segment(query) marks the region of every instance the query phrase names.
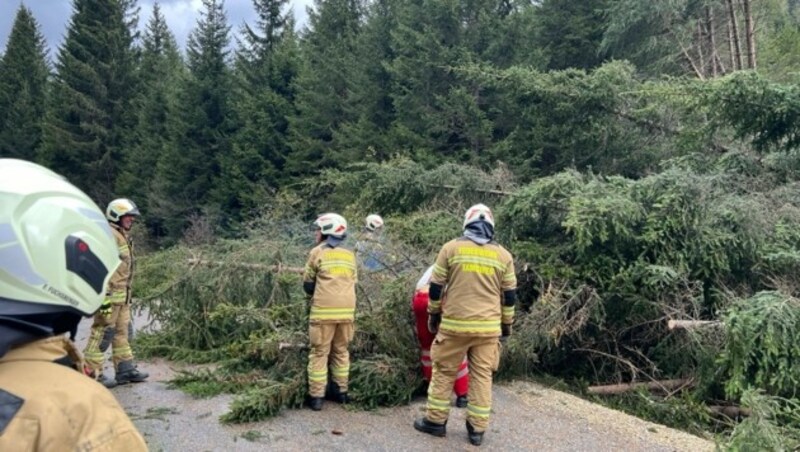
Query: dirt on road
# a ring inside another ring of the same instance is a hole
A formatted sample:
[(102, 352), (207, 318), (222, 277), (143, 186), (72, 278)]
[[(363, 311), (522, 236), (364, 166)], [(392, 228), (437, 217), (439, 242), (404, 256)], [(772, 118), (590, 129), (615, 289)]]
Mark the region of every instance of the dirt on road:
[[(207, 399), (195, 399), (177, 390), (168, 389), (166, 383), (180, 367), (162, 360), (140, 362), (140, 368), (151, 374), (149, 382), (115, 388), (113, 392), (140, 430), (152, 451), (306, 451), (311, 450), (428, 451), (478, 450), (609, 451), (714, 451), (714, 443), (687, 433), (656, 424), (529, 382), (495, 385), (491, 425), (480, 448), (468, 445), (465, 427), (465, 409), (452, 408), (447, 438), (436, 438), (414, 431), (412, 421), (424, 412), (424, 399), (420, 398), (407, 406), (368, 412), (349, 410), (328, 401), (321, 412), (306, 410), (287, 410), (274, 418), (262, 422), (236, 425), (222, 425), (217, 418), (228, 410), (232, 396), (220, 396)], [(84, 320), (79, 331), (78, 344), (82, 348), (88, 336), (89, 320)]]

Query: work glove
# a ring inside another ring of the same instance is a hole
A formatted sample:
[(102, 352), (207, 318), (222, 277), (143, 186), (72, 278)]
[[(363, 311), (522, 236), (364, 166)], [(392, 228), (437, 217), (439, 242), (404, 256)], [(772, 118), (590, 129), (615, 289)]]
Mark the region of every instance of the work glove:
[(501, 324), (501, 340), (503, 341), (507, 340), (510, 336), (512, 332), (512, 324)]
[(437, 334), (438, 332), (439, 326), (441, 322), (441, 314), (440, 313), (436, 314), (430, 314), (428, 320), (428, 329), (431, 334)]

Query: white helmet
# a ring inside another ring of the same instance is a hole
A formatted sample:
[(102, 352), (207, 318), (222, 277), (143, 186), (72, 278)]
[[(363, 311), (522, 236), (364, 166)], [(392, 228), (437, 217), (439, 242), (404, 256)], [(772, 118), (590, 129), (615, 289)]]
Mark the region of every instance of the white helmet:
[(322, 215), (315, 220), (314, 225), (320, 229), (322, 234), (340, 238), (344, 236), (347, 230), (347, 222), (343, 217), (335, 213), (327, 213)]
[(125, 215), (139, 216), (140, 213), (136, 205), (130, 199), (124, 198), (118, 198), (109, 203), (106, 210), (106, 219), (115, 223), (119, 222), (120, 218)]
[(470, 224), (479, 220), (485, 220), (494, 228), (495, 225), (493, 215), (491, 211), (488, 207), (483, 204), (476, 204), (471, 207), (466, 211), (463, 226), (465, 228)]
[(66, 311), (89, 316), (99, 309), (104, 298), (106, 285), (120, 263), (117, 246), (110, 228), (101, 211), (89, 197), (56, 173), (34, 163), (13, 159), (0, 159), (0, 317), (12, 317)]
[(366, 217), (366, 228), (370, 231), (374, 231), (379, 228), (383, 227), (384, 221), (381, 216), (375, 214), (371, 214)]

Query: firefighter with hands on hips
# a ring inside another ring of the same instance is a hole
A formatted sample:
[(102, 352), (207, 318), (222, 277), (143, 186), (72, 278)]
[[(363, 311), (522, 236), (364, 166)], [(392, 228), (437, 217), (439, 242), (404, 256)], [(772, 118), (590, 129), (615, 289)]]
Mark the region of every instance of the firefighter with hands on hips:
[[(480, 445), (488, 425), (492, 406), (492, 374), (499, 367), (500, 353), (500, 336), (507, 337), (511, 334), (516, 296), (516, 278), (512, 255), (493, 240), (495, 223), (491, 210), (483, 204), (476, 204), (466, 211), (463, 227), (464, 235), (447, 243), (439, 251), (432, 274), (429, 292), (429, 330), (436, 334), (431, 351), (433, 366), (425, 416), (413, 422), (416, 430), (436, 436), (445, 436), (450, 406), (449, 398), (463, 356), (468, 356), (470, 377), (466, 425), (469, 442), (474, 445)], [(441, 303), (443, 287), (447, 287), (447, 303)]]
[[(122, 262), (108, 284), (105, 300), (99, 312), (95, 314), (89, 338), (84, 353), (92, 375), (106, 387), (111, 388), (119, 384), (145, 381), (149, 375), (137, 369), (128, 338), (129, 325), (131, 324), (131, 311), (130, 306), (132, 299), (131, 289), (135, 265), (134, 251), (130, 231), (135, 219), (141, 214), (135, 204), (130, 199), (120, 198), (109, 202), (106, 211), (106, 217), (118, 247), (119, 256)], [(115, 369), (115, 379), (113, 380), (102, 373), (105, 356), (101, 346), (108, 327), (114, 327), (114, 334), (111, 340), (112, 358)]]
[(336, 402), (348, 403), (349, 357), (348, 347), (354, 336), (354, 320), (356, 301), (355, 285), (357, 281), (356, 258), (352, 251), (343, 246), (347, 233), (347, 221), (341, 216), (333, 212), (319, 216), (314, 223), (316, 246), (311, 250), (305, 267), (303, 289), (310, 296), (309, 331), (310, 346), (308, 367), (309, 403), (311, 410), (321, 411), (329, 378), (328, 367), (331, 374), (330, 395)]
[(128, 452), (147, 451), (145, 442), (113, 395), (104, 387), (83, 374), (83, 358), (67, 333), (73, 338), (81, 318), (95, 313), (104, 301), (106, 284), (120, 262), (112, 233), (100, 210), (89, 197), (56, 173), (33, 163), (12, 159), (0, 159), (0, 451), (56, 451), (123, 450)]
[[(435, 335), (428, 330), (428, 324), (429, 316), (427, 310), (429, 302), (429, 290), (430, 280), (433, 270), (433, 266), (430, 266), (417, 283), (412, 302), (412, 308), (415, 318), (417, 335), (421, 349), (421, 362), (423, 379), (430, 384), (432, 371), (431, 348)], [(465, 355), (457, 372), (453, 390), (456, 395), (456, 406), (460, 408), (466, 407), (468, 402), (467, 396), (469, 384), (468, 361)]]

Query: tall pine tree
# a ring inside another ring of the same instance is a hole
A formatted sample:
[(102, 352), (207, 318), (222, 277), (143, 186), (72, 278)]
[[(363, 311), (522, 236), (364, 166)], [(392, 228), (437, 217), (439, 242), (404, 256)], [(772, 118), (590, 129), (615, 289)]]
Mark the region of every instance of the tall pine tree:
[(160, 225), (164, 221), (150, 209), (149, 199), (159, 156), (167, 151), (170, 144), (170, 125), (178, 108), (176, 101), (178, 84), (184, 72), (183, 62), (180, 56), (174, 36), (169, 29), (158, 3), (156, 3), (143, 37), (139, 70), (139, 87), (134, 99), (137, 116), (137, 120), (129, 152), (124, 160), (123, 171), (117, 181), (117, 190), (126, 196), (136, 200), (141, 210), (148, 213), (144, 218), (156, 236), (162, 234)]
[(179, 237), (186, 225), (188, 217), (204, 210), (210, 214), (218, 214), (217, 204), (211, 204), (213, 187), (220, 175), (220, 159), (231, 151), (231, 137), (235, 124), (230, 103), (232, 91), (230, 70), (227, 64), (230, 28), (228, 24), (222, 0), (203, 0), (204, 7), (196, 28), (192, 31), (187, 44), (187, 61), (188, 73), (182, 82), (178, 97), (180, 109), (175, 116), (176, 122), (172, 131), (172, 143), (159, 160), (150, 201), (154, 213), (164, 220), (165, 231), (173, 238)]
[(38, 25), (30, 10), (26, 7), (21, 5), (18, 10), (6, 48), (6, 53), (0, 60), (0, 157), (9, 157), (34, 160), (42, 140), (42, 121), (45, 109), (45, 101), (48, 75), (45, 42)]
[(353, 87), (357, 80), (354, 74), (357, 69), (357, 41), (362, 25), (364, 6), (362, 0), (315, 0), (315, 9), (309, 9), (309, 28), (302, 47), (304, 57), (297, 83), (298, 89), (296, 104), (298, 112), (290, 121), (290, 132), (292, 152), (286, 166), (288, 172), (294, 177), (312, 174), (323, 168), (339, 166), (349, 160), (347, 155), (340, 153), (341, 149), (335, 141), (335, 134), (345, 124), (355, 119), (347, 107), (353, 95)]
[(214, 189), (215, 198), (225, 206), (227, 215), (236, 219), (242, 219), (255, 210), (263, 200), (267, 188), (278, 186), (289, 147), (287, 138), (288, 118), (293, 114), (294, 90), (292, 85), (297, 71), (297, 39), (294, 33), (294, 23), (290, 12), (285, 12), (289, 0), (253, 0), (257, 18), (254, 26), (244, 25), (236, 57), (235, 71), (236, 111), (242, 125), (233, 140), (233, 152), (220, 158), (222, 175)]
[(44, 130), (44, 141), (41, 154), (43, 162), (55, 168), (88, 193), (102, 205), (114, 196), (114, 184), (124, 157), (124, 150), (135, 120), (135, 113), (131, 104), (132, 94), (135, 90), (135, 54), (133, 48), (135, 18), (133, 0), (74, 0), (73, 9), (65, 41), (59, 51), (55, 77)]

